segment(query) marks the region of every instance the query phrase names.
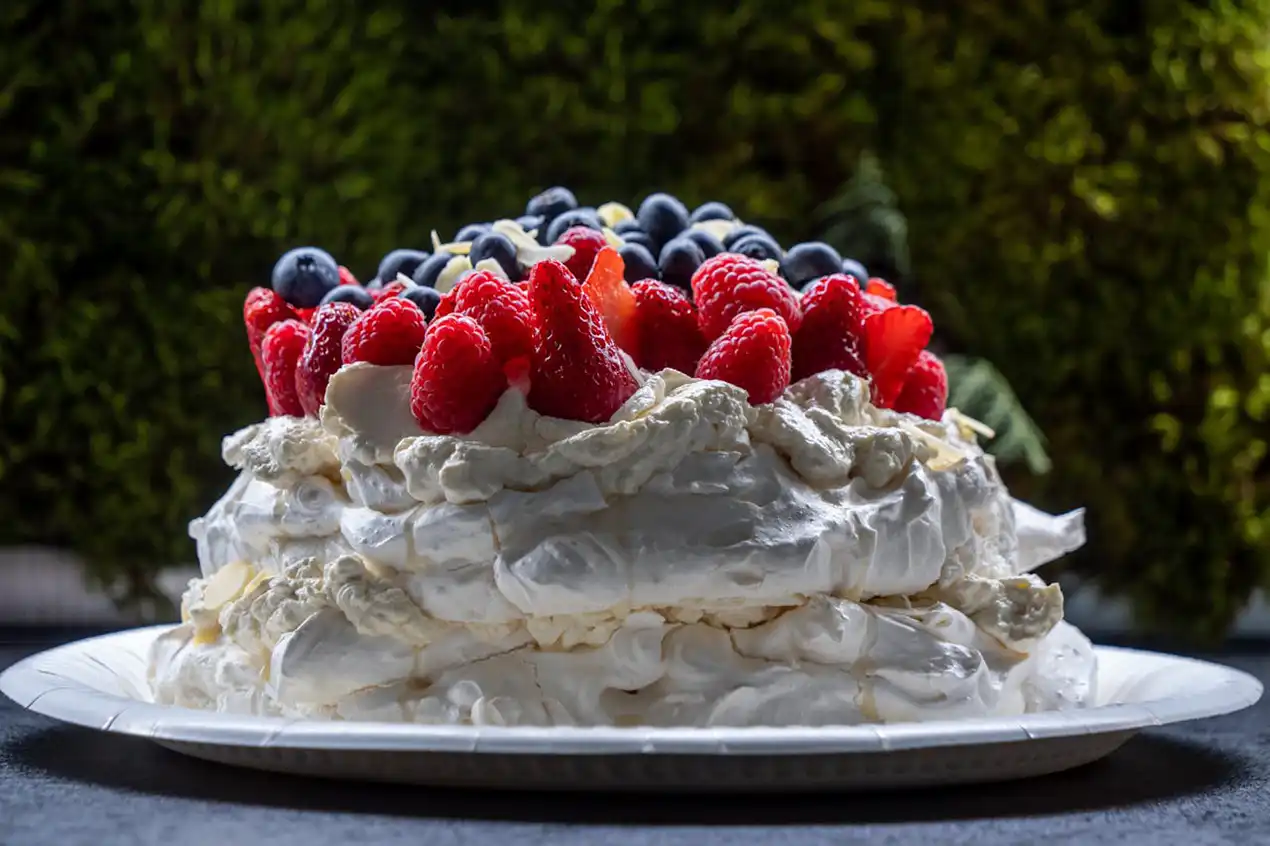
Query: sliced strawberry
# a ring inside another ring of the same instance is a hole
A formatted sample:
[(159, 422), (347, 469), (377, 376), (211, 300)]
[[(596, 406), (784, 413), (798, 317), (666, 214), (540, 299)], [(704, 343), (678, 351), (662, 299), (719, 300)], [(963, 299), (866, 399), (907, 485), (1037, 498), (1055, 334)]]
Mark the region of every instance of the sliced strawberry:
[(591, 303), (603, 318), (611, 336), (620, 347), (633, 357), (637, 357), (638, 331), (635, 322), (636, 301), (633, 293), (624, 279), (624, 262), (616, 250), (606, 246), (598, 252), (583, 288)]
[(895, 287), (885, 280), (880, 278), (875, 277), (869, 279), (865, 289), (866, 293), (888, 300), (892, 302), (897, 302), (897, 295)]
[(905, 379), (929, 341), (933, 330), (933, 324), (929, 314), (916, 305), (896, 306), (868, 315), (865, 320), (865, 363), (873, 380), (873, 404), (879, 407), (891, 408), (904, 385)]

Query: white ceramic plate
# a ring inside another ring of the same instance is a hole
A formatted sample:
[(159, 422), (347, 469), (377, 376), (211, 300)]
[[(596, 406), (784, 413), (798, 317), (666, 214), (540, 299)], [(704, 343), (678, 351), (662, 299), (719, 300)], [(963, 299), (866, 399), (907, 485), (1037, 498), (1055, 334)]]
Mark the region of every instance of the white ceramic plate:
[(1115, 750), (1139, 729), (1232, 712), (1254, 704), (1263, 692), (1261, 683), (1245, 673), (1211, 663), (1144, 651), (1098, 647), (1100, 706), (1084, 710), (958, 721), (822, 728), (650, 729), (505, 728), (336, 722), (236, 716), (153, 704), (144, 678), (148, 646), (166, 627), (149, 627), (79, 641), (32, 656), (0, 674), (0, 690), (25, 708), (60, 720), (100, 730), (143, 737), (189, 755), (239, 766), (310, 775), (442, 785), (547, 789), (730, 790), (787, 791), (897, 787), (1014, 779), (1059, 771), (1097, 760)]

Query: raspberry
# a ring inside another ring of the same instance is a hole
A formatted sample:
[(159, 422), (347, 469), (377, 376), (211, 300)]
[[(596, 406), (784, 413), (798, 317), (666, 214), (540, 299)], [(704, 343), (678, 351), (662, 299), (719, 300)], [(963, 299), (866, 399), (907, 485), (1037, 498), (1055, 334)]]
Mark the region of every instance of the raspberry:
[(797, 381), (828, 369), (840, 369), (865, 378), (869, 373), (864, 365), (862, 345), (864, 312), (862, 294), (853, 276), (838, 274), (821, 278), (803, 291), (801, 302), (803, 321), (793, 340), (793, 365), (792, 380)]
[(637, 282), (632, 286), (636, 304), (635, 318), (638, 334), (636, 363), (652, 373), (670, 367), (686, 374), (694, 374), (698, 362), (707, 345), (699, 327), (696, 313), (691, 303), (678, 288), (650, 279)]
[(315, 415), (323, 404), (327, 385), (331, 376), (338, 370), (342, 362), (342, 340), (347, 329), (362, 313), (352, 304), (337, 302), (318, 307), (311, 321), (312, 332), (296, 368), (296, 388), (305, 414)]
[(295, 319), (288, 319), (271, 325), (265, 335), (261, 348), (265, 387), (271, 416), (289, 415), (299, 417), (305, 413), (296, 389), (296, 366), (311, 334), (309, 327)]
[(868, 279), (865, 291), (870, 294), (892, 302), (897, 302), (897, 295), (895, 287), (885, 280), (880, 278), (875, 277)]
[(929, 314), (919, 307), (907, 305), (894, 307), (866, 316), (864, 338), (865, 362), (873, 381), (873, 403), (879, 407), (891, 408), (904, 385), (905, 379), (929, 341), (933, 330), (933, 325)]
[(923, 351), (910, 372), (894, 405), (895, 410), (912, 414), (934, 420), (940, 420), (947, 405), (948, 393), (948, 381), (945, 369), (941, 361), (931, 352)]
[(473, 271), (464, 277), (453, 289), (442, 296), (434, 318), (452, 314), (462, 314), (474, 318), (486, 333), (500, 362), (506, 362), (516, 357), (532, 355), (533, 346), (533, 331), (527, 290), (488, 271)]
[(476, 320), (466, 315), (451, 314), (436, 319), (429, 328), (417, 360), (411, 382), (411, 412), (424, 430), (440, 434), (466, 434), (480, 424), (488, 415), (507, 386), (507, 381), (489, 338)]
[(396, 297), (409, 286), (406, 283), (395, 280), (390, 280), (377, 289), (372, 289), (370, 292), (377, 303), (389, 298)]
[(411, 301), (397, 296), (379, 302), (372, 308), (362, 313), (349, 327), (342, 340), (342, 363), (347, 364), (360, 361), (383, 366), (412, 364), (422, 344), (426, 330), (426, 319), (422, 311)]
[(534, 265), (530, 278), (530, 297), (535, 330), (535, 345), (530, 376), (529, 406), (541, 414), (596, 423), (607, 421), (637, 389), (636, 380), (600, 316), (566, 266), (556, 261), (546, 260)]
[(338, 268), (340, 285), (359, 285), (360, 283), (352, 272), (344, 266), (340, 265)]
[(313, 317), (317, 311), (319, 307), (314, 307), (310, 308), (298, 308), (294, 310), (298, 318), (307, 325), (311, 325)]
[(784, 319), (790, 332), (797, 332), (802, 319), (798, 301), (793, 291), (784, 280), (755, 260), (735, 254), (723, 253), (705, 261), (692, 276), (691, 284), (700, 326), (707, 340), (713, 340), (723, 333), (738, 314), (761, 308), (770, 308)]
[(286, 319), (297, 319), (296, 311), (276, 292), (268, 288), (256, 287), (249, 292), (243, 305), (243, 317), (250, 348), (263, 381), (264, 373), (260, 356), (262, 342), (267, 331), (273, 325)]
[(747, 390), (751, 405), (773, 402), (789, 384), (791, 368), (791, 336), (785, 321), (772, 309), (764, 308), (739, 314), (724, 333), (713, 342), (702, 357), (695, 374), (699, 378), (725, 381)]
[(584, 293), (602, 317), (611, 335), (618, 346), (633, 356), (637, 351), (638, 331), (634, 320), (636, 305), (634, 296), (624, 279), (624, 262), (616, 250), (607, 246), (599, 251), (583, 286)]
[(574, 255), (564, 263), (578, 281), (587, 278), (596, 257), (600, 250), (607, 246), (607, 241), (601, 232), (584, 226), (576, 226), (567, 230), (556, 239), (556, 245), (566, 245), (574, 248)]

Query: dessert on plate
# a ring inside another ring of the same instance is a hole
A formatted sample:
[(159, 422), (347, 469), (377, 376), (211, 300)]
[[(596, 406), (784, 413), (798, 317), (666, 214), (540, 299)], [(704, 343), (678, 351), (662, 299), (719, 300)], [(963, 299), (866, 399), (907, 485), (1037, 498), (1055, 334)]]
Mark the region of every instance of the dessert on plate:
[(522, 217), (465, 227), (448, 243), (389, 253), (365, 286), (320, 248), (292, 249), (274, 267), (271, 288), (254, 288), (243, 307), (249, 343), (265, 388), (270, 416), (224, 439), (223, 458), (241, 474), (205, 516), (190, 523), (201, 569), (182, 599), (182, 624), (156, 640), (148, 673), (156, 702), (229, 712), (311, 718), (509, 726), (727, 726), (852, 724), (1004, 715), (1088, 706), (1095, 696), (1093, 648), (1063, 617), (1062, 592), (1031, 571), (1084, 543), (1082, 512), (1051, 517), (1011, 498), (978, 439), (992, 433), (947, 405), (947, 381), (941, 361), (926, 348), (934, 328), (925, 310), (897, 302), (893, 287), (820, 242), (783, 247), (715, 202), (691, 212), (668, 194), (652, 194), (634, 212), (618, 203), (580, 209), (571, 191), (556, 187), (532, 199)]

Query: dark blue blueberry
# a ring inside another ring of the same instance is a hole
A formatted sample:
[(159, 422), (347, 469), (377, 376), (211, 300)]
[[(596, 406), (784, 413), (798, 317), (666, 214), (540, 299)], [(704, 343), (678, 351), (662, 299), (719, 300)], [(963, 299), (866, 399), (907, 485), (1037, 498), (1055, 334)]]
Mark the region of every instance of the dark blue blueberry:
[(689, 226), (687, 208), (677, 198), (665, 193), (654, 193), (645, 198), (639, 208), (636, 217), (644, 231), (648, 233), (656, 245), (664, 245)]
[(398, 272), (410, 278), (418, 266), (428, 259), (429, 253), (417, 250), (407, 249), (398, 249), (392, 251), (384, 256), (379, 265), (376, 277), (381, 280), (396, 281)]
[(868, 272), (865, 266), (856, 260), (848, 258), (844, 258), (842, 262), (842, 272), (848, 275), (855, 277), (862, 287), (863, 287), (869, 277)]
[(578, 205), (575, 195), (567, 188), (560, 186), (555, 186), (533, 197), (527, 204), (524, 214), (541, 216), (548, 223), (566, 212), (576, 209)]
[(699, 266), (706, 260), (701, 247), (693, 240), (686, 237), (671, 239), (661, 250), (658, 263), (662, 281), (687, 291), (691, 291), (691, 278)]
[(358, 285), (341, 285), (329, 291), (322, 299), (320, 305), (324, 305), (334, 302), (344, 302), (352, 304), (361, 310), (365, 310), (373, 306), (374, 300), (370, 292)]
[(645, 279), (659, 279), (659, 273), (658, 266), (651, 253), (646, 247), (640, 244), (628, 242), (619, 248), (618, 252), (624, 263), (624, 278), (629, 284)]
[(364, 283), (364, 287), (368, 290), (375, 290), (381, 288), (383, 284), (378, 275), (374, 276)]
[(822, 242), (805, 242), (792, 246), (782, 261), (781, 272), (790, 285), (799, 288), (821, 277), (842, 272), (843, 260), (836, 250)]
[(403, 299), (409, 300), (419, 307), (428, 320), (432, 320), (442, 295), (433, 288), (416, 285), (405, 289), (398, 296)]
[(298, 308), (314, 308), (331, 289), (339, 286), (339, 271), (337, 263), (329, 253), (317, 247), (301, 247), (290, 250), (279, 259), (272, 270), (271, 282), (273, 290), (292, 306)]
[(727, 250), (732, 253), (737, 253), (759, 261), (769, 259), (779, 260), (781, 256), (780, 248), (769, 236), (757, 234), (751, 234), (734, 241)]
[(447, 263), (453, 258), (452, 254), (446, 251), (441, 251), (434, 254), (416, 269), (412, 279), (417, 286), (434, 288), (438, 278)]
[(709, 220), (734, 220), (735, 216), (730, 208), (722, 202), (707, 202), (693, 211), (689, 219), (691, 223)]
[(526, 232), (530, 232), (536, 230), (541, 230), (545, 223), (545, 218), (540, 215), (524, 215), (515, 219), (517, 224)]
[(457, 243), (474, 241), (477, 237), (491, 230), (490, 224), (481, 223), (467, 224), (457, 232), (453, 241)]
[(779, 243), (766, 230), (761, 227), (750, 224), (746, 224), (735, 228), (728, 233), (723, 237), (722, 242), (725, 248), (730, 249), (735, 242), (749, 235), (763, 235), (774, 243)]
[(598, 231), (602, 229), (602, 225), (594, 209), (582, 208), (567, 211), (554, 218), (548, 226), (545, 244), (554, 244), (566, 230), (575, 226), (585, 226)]
[(689, 229), (684, 236), (695, 242), (701, 249), (706, 259), (708, 259), (723, 252), (723, 247), (719, 240), (706, 231), (701, 229)]
[(504, 235), (493, 232), (487, 232), (476, 239), (472, 244), (469, 258), (473, 266), (485, 259), (492, 258), (500, 265), (509, 278), (514, 281), (519, 278), (519, 269), (517, 265), (516, 248), (512, 241)]
[(628, 232), (643, 232), (638, 221), (632, 218), (617, 222), (613, 228), (614, 232), (620, 235), (623, 235)]
[(624, 243), (641, 245), (652, 254), (657, 250), (656, 246), (652, 238), (646, 233), (641, 230), (619, 233)]

